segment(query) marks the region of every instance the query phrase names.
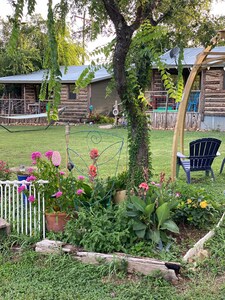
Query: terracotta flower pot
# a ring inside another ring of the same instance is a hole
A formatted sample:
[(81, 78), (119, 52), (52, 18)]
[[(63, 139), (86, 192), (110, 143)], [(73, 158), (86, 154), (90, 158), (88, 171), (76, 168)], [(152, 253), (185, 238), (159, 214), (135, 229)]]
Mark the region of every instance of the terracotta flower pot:
[(59, 232), (65, 231), (64, 230), (65, 226), (68, 221), (70, 220), (70, 216), (67, 215), (67, 213), (61, 212), (56, 212), (54, 213), (45, 213), (46, 223), (46, 227), (48, 231)]
[(119, 204), (127, 199), (127, 191), (125, 190), (119, 190), (121, 191), (117, 191), (114, 197), (114, 203)]

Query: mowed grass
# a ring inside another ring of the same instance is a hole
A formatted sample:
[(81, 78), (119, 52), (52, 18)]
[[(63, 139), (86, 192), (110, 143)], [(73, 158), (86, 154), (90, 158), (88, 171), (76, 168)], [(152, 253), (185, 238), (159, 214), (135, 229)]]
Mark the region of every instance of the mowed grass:
[[(88, 148), (94, 147), (99, 148), (100, 152), (105, 148), (107, 149), (98, 161), (103, 164), (99, 167), (100, 177), (106, 177), (110, 175), (114, 175), (117, 168), (117, 162), (119, 158), (118, 173), (127, 169), (128, 163), (127, 128), (99, 129), (98, 126), (78, 125), (80, 126), (71, 126), (71, 133), (69, 137), (69, 145), (71, 157), (72, 161), (85, 171), (85, 163), (88, 165), (92, 163), (88, 155), (89, 151)], [(34, 151), (39, 151), (43, 153), (49, 150), (56, 150), (60, 152), (62, 157), (62, 168), (66, 170), (66, 145), (65, 126), (51, 126), (48, 130), (36, 131), (25, 131), (29, 129), (40, 129), (39, 125), (38, 127), (12, 127), (13, 130), (25, 130), (21, 132), (10, 133), (0, 127), (0, 159), (8, 162), (11, 168), (22, 164), (27, 165), (31, 165), (31, 153)], [(152, 130), (150, 133), (150, 146), (152, 161), (152, 171), (154, 180), (158, 179), (160, 172), (165, 172), (167, 179), (171, 173), (171, 158), (173, 138), (173, 130)], [(198, 172), (192, 173), (193, 183), (200, 184), (208, 186), (214, 184), (216, 189), (222, 187), (225, 176), (225, 169), (223, 174), (220, 175), (219, 172), (222, 161), (225, 156), (225, 137), (223, 132), (211, 131), (185, 132), (185, 154), (188, 154), (189, 141), (204, 137), (213, 137), (222, 140), (220, 150), (221, 156), (215, 159), (213, 165), (216, 181), (213, 183), (211, 179), (205, 177), (203, 172)], [(102, 132), (105, 141), (102, 148), (95, 142), (99, 140), (97, 136), (92, 137), (93, 143), (88, 143), (86, 137), (89, 130)], [(124, 145), (121, 152), (120, 159), (118, 151), (120, 144), (115, 144), (120, 138), (124, 138)], [(83, 161), (79, 158), (75, 157), (73, 151), (77, 151), (84, 159)], [(184, 171), (180, 170), (180, 179), (185, 181)], [(86, 131), (83, 133), (77, 133), (82, 131)]]

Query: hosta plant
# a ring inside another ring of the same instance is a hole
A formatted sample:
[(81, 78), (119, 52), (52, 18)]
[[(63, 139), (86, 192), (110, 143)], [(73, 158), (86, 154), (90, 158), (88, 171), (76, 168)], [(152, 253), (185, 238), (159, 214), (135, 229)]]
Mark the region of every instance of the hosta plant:
[(163, 183), (159, 184), (155, 184), (153, 181), (150, 185), (144, 182), (139, 185), (139, 189), (137, 190), (135, 194), (130, 196), (127, 206), (127, 215), (133, 219), (133, 229), (137, 236), (141, 239), (151, 240), (155, 243), (166, 242), (168, 239), (167, 232), (179, 233), (179, 229), (175, 222), (171, 219), (171, 211), (176, 207), (177, 203), (175, 195), (172, 194), (171, 191), (166, 189)]

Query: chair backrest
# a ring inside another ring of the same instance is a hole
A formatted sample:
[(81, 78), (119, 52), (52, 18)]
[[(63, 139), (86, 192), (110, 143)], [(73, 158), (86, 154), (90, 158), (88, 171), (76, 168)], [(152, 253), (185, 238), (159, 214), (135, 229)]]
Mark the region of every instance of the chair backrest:
[(204, 170), (209, 170), (211, 167), (213, 161), (216, 156), (221, 143), (221, 140), (220, 140), (213, 138), (203, 138), (191, 142), (189, 146), (190, 146), (189, 159), (190, 157), (190, 167), (191, 171)]

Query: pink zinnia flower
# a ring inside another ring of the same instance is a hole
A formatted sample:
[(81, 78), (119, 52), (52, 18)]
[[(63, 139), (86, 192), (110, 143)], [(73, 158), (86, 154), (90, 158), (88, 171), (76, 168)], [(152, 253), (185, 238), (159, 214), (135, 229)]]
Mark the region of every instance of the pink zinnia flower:
[(53, 152), (54, 151), (50, 150), (45, 153), (45, 157), (49, 158), (47, 159), (50, 160), (53, 154)]
[(38, 164), (37, 163), (35, 159), (32, 163), (34, 165)]
[(60, 191), (58, 191), (55, 195), (56, 199), (57, 198), (61, 197), (63, 193)]
[(78, 176), (78, 180), (84, 180), (86, 178), (84, 176), (80, 175)]
[(41, 157), (41, 153), (39, 152), (33, 152), (31, 155), (31, 159), (33, 160), (37, 160), (36, 159)]
[(65, 172), (61, 171), (60, 170), (60, 175), (65, 175)]
[(82, 189), (78, 189), (76, 192), (77, 195), (80, 195), (84, 193), (84, 190)]
[(90, 152), (90, 158), (92, 159), (96, 159), (99, 155), (98, 150), (95, 148), (93, 148)]
[(28, 198), (29, 203), (30, 202), (34, 202), (35, 200), (35, 199), (34, 195), (30, 195)]
[(29, 167), (27, 170), (29, 174), (33, 173), (34, 169), (34, 168)]
[(149, 188), (148, 184), (145, 182), (144, 182), (140, 184), (139, 187), (140, 188), (141, 188), (147, 191)]
[(157, 184), (153, 181), (150, 183), (153, 185)]
[(36, 180), (37, 178), (34, 176), (33, 175), (29, 176), (26, 180), (26, 181), (31, 182)]
[(20, 193), (25, 190), (26, 190), (26, 186), (24, 185), (22, 185), (18, 187), (18, 193)]

